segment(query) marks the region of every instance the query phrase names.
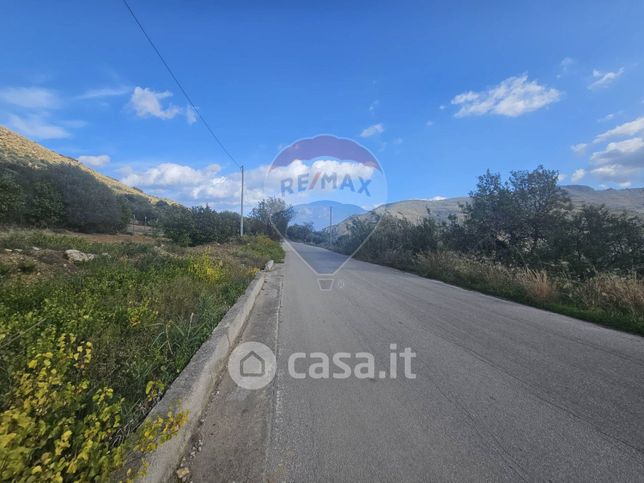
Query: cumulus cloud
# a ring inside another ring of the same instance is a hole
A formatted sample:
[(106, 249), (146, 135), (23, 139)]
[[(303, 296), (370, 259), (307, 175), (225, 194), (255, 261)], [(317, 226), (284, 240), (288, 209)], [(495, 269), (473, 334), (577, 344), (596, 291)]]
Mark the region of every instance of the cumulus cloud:
[(158, 92), (148, 88), (142, 88), (138, 86), (134, 88), (130, 101), (130, 105), (134, 108), (136, 115), (143, 118), (154, 117), (165, 120), (173, 118), (181, 112), (180, 108), (169, 103), (165, 108), (162, 103), (166, 99), (172, 97), (173, 94), (169, 91)]
[[(123, 170), (121, 181), (128, 185), (143, 188), (151, 194), (176, 200), (188, 206), (208, 204), (218, 210), (238, 210), (240, 198), (241, 178), (239, 170), (223, 174), (216, 163), (202, 168), (198, 168), (182, 164), (166, 162), (140, 170), (129, 168)], [(335, 173), (340, 181), (348, 174), (355, 180), (358, 176), (368, 180), (374, 173), (374, 168), (360, 164), (332, 159), (318, 159), (309, 164), (297, 159), (287, 166), (280, 167), (269, 171), (269, 166), (265, 165), (245, 170), (245, 187), (244, 196), (246, 205), (249, 209), (262, 199), (280, 192), (281, 181), (286, 178), (296, 179), (300, 175), (307, 173), (322, 172)], [(288, 201), (295, 204), (310, 202), (315, 194), (307, 190), (300, 193), (296, 191)]]
[(194, 186), (208, 182), (215, 175), (220, 171), (220, 166), (216, 164), (212, 164), (202, 169), (196, 169), (189, 166), (172, 163), (163, 163), (138, 173), (132, 171), (124, 177), (121, 181), (126, 184), (133, 186), (151, 188), (160, 188)]
[(375, 135), (380, 134), (384, 132), (384, 126), (382, 123), (378, 123), (370, 126), (364, 129), (360, 134), (361, 137), (366, 138), (371, 137)]
[(526, 73), (522, 75), (506, 79), (497, 85), (486, 90), (478, 92), (470, 91), (459, 94), (452, 99), (451, 103), (460, 107), (454, 117), (480, 116), (487, 114), (494, 114), (512, 117), (516, 117), (537, 110), (560, 100), (562, 94), (559, 90), (541, 85), (534, 81), (529, 81)]
[(64, 127), (48, 122), (44, 116), (40, 115), (31, 115), (22, 117), (17, 115), (11, 114), (9, 117), (9, 125), (15, 130), (29, 137), (40, 139), (57, 139), (70, 137), (71, 135)]
[(579, 168), (572, 173), (571, 177), (571, 181), (573, 182), (577, 182), (583, 178), (586, 174), (586, 170), (582, 168)]
[(598, 143), (605, 141), (612, 138), (631, 136), (638, 134), (644, 134), (644, 115), (632, 121), (624, 123), (597, 136), (593, 142)]
[[(589, 170), (578, 170), (582, 176), (588, 173), (601, 181), (617, 183), (623, 187), (628, 186), (635, 180), (641, 180), (644, 175), (644, 116), (619, 125), (596, 136), (592, 144), (594, 148), (589, 157)], [(603, 143), (603, 146), (596, 146)]]
[(447, 199), (447, 198), (443, 196), (438, 195), (431, 198), (429, 199), (432, 201), (439, 201)]
[(604, 150), (593, 153), (590, 159), (592, 164), (597, 165), (611, 164), (612, 165), (637, 166), (644, 168), (644, 138), (636, 137), (617, 142), (610, 142)]
[(86, 165), (97, 167), (103, 166), (107, 164), (111, 161), (111, 156), (104, 154), (102, 155), (83, 155), (78, 157), (78, 161)]
[[(139, 171), (129, 168), (123, 169), (121, 181), (128, 185), (143, 188), (150, 193), (175, 200), (188, 206), (203, 205), (207, 203), (212, 207), (218, 210), (239, 210), (241, 177), (238, 171), (222, 175), (220, 165), (212, 164), (202, 168), (197, 168), (183, 164), (165, 162)], [(246, 206), (251, 207), (265, 197), (264, 182), (268, 166), (261, 166), (257, 168), (245, 170), (245, 190), (244, 194)]]
[(589, 84), (588, 88), (592, 90), (603, 88), (607, 87), (615, 81), (620, 77), (621, 77), (624, 71), (623, 67), (617, 70), (619, 71), (611, 72), (609, 71), (605, 72), (597, 70), (598, 69), (593, 70), (592, 76), (594, 80)]
[(61, 107), (62, 102), (58, 95), (55, 91), (49, 89), (38, 87), (7, 87), (0, 89), (0, 101), (17, 106), (32, 109), (51, 109)]

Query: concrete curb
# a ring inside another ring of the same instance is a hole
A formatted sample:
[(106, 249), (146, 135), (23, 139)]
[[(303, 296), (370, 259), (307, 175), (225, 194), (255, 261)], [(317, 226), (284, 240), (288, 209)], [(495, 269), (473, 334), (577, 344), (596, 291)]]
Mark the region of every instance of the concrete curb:
[(204, 410), (220, 374), (225, 370), (227, 359), (243, 329), (265, 280), (265, 271), (258, 273), (244, 292), (219, 323), (208, 340), (204, 342), (183, 370), (170, 386), (160, 401), (155, 405), (147, 416), (146, 421), (161, 416), (166, 416), (169, 411), (189, 411), (188, 420), (170, 440), (160, 446), (153, 452), (143, 457), (148, 464), (147, 473), (136, 481), (143, 483), (164, 482), (169, 480), (178, 466)]

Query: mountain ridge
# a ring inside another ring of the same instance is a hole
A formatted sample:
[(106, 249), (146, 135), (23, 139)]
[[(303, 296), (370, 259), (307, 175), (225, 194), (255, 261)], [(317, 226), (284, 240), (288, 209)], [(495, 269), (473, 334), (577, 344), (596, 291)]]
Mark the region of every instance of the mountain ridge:
[[(429, 209), (432, 216), (439, 221), (446, 221), (449, 215), (453, 214), (462, 219), (462, 212), (459, 206), (464, 204), (470, 200), (469, 195), (439, 200), (415, 199), (397, 201), (382, 205), (366, 213), (349, 217), (335, 225), (336, 234), (341, 235), (347, 232), (349, 223), (354, 219), (367, 219), (376, 215), (387, 213), (399, 218), (405, 218), (413, 223), (417, 223), (427, 216), (427, 209)], [(599, 205), (604, 204), (611, 212), (625, 212), (631, 215), (635, 215), (644, 220), (644, 188), (632, 188), (597, 190), (587, 185), (566, 185), (562, 187), (570, 198), (574, 208), (578, 208), (584, 204)]]

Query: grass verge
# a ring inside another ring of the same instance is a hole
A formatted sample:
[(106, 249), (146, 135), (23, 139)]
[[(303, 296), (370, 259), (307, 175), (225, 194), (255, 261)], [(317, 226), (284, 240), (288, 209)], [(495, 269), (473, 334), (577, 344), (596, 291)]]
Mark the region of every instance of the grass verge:
[[(284, 258), (279, 244), (262, 237), (250, 237), (241, 242), (190, 249), (134, 243), (98, 243), (84, 238), (23, 229), (0, 234), (4, 270), (0, 274), (0, 480), (26, 481), (31, 478), (62, 481), (106, 478), (125, 463), (130, 452), (151, 450), (160, 441), (171, 436), (186, 415), (171, 414), (149, 427), (140, 427), (145, 415), (183, 368), (267, 260)], [(98, 255), (93, 261), (75, 265), (63, 259), (62, 251), (71, 248)]]
[(635, 275), (627, 276), (608, 273), (599, 273), (592, 277), (581, 280), (564, 274), (554, 275), (545, 271), (506, 266), (502, 264), (473, 258), (450, 251), (436, 251), (416, 255), (387, 252), (381, 254), (377, 260), (370, 259), (366, 261), (390, 266), (429, 278), (555, 312), (635, 334), (644, 335), (644, 281)]

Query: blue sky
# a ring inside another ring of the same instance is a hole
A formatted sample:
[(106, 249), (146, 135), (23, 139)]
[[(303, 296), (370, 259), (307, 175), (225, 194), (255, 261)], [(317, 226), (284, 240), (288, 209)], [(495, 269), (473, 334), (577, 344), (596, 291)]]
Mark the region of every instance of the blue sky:
[[(475, 186), (476, 176), (488, 169), (506, 174), (513, 169), (530, 169), (541, 163), (562, 173), (564, 185), (573, 182), (597, 187), (641, 187), (644, 178), (644, 5), (641, 1), (578, 2), (370, 2), (361, 8), (356, 2), (216, 2), (131, 0), (131, 5), (209, 123), (234, 157), (248, 168), (249, 200), (260, 198), (264, 170), (281, 147), (301, 138), (327, 133), (359, 140), (376, 155), (387, 173), (389, 200), (464, 195)], [(235, 209), (239, 187), (237, 171), (196, 118), (120, 1), (3, 2), (0, 31), (0, 123), (102, 172), (153, 193), (174, 198), (190, 205), (208, 202), (218, 209)]]

